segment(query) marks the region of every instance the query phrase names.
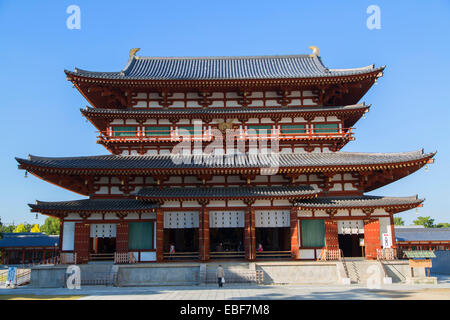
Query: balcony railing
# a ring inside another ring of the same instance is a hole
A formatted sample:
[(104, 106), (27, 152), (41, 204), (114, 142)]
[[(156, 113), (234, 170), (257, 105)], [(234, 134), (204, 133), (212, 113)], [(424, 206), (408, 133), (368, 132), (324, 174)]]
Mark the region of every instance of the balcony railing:
[[(332, 130), (327, 128), (323, 129), (295, 129), (270, 129), (266, 130), (256, 129), (244, 129), (233, 131), (230, 136), (234, 140), (303, 140), (326, 139), (344, 139), (353, 140), (353, 128), (347, 128)], [(100, 140), (106, 142), (128, 142), (132, 141), (153, 142), (168, 142), (197, 141), (208, 142), (213, 141), (215, 137), (210, 129), (205, 129), (201, 134), (181, 135), (178, 130), (160, 130), (156, 127), (154, 129), (143, 131), (122, 131), (115, 133), (109, 130), (105, 131), (98, 131)], [(224, 140), (228, 138), (224, 135), (222, 137)]]

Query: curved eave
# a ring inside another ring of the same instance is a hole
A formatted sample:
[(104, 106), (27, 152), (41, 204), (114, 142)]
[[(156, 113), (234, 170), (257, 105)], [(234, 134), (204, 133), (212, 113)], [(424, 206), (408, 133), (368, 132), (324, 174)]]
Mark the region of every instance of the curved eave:
[[(109, 201), (113, 203), (113, 205), (102, 206), (96, 205), (89, 207), (89, 202), (94, 202), (98, 200), (91, 200), (87, 199), (85, 200), (80, 200), (70, 201), (71, 205), (67, 205), (68, 201), (54, 202), (48, 202), (38, 201), (34, 204), (28, 204), (30, 211), (48, 215), (64, 216), (70, 213), (84, 214), (103, 213), (123, 214), (124, 213), (147, 213), (154, 212), (158, 205), (154, 203), (147, 203), (145, 204), (140, 202), (138, 207), (129, 203), (137, 200), (126, 199), (125, 207), (119, 203), (114, 209), (114, 205), (118, 202), (125, 201), (120, 199), (108, 199), (103, 201)], [(126, 208), (127, 203), (131, 207)]]
[[(361, 199), (356, 201), (350, 201), (350, 203), (340, 202), (338, 201), (343, 199), (340, 199), (338, 197), (336, 203), (332, 204), (314, 203), (298, 203), (297, 205), (300, 210), (324, 210), (347, 209), (384, 209), (393, 213), (397, 213), (415, 208), (421, 206), (425, 199), (420, 199), (416, 196), (409, 197), (401, 197), (397, 198), (391, 197), (380, 197), (379, 202), (381, 204), (374, 204), (372, 199), (369, 197), (361, 196)], [(382, 204), (383, 200), (389, 203)], [(368, 200), (365, 205), (365, 200)]]
[(249, 87), (262, 85), (266, 86), (295, 85), (304, 85), (327, 84), (352, 82), (359, 81), (371, 78), (377, 78), (382, 76), (385, 66), (369, 69), (355, 73), (330, 75), (290, 78), (273, 78), (251, 79), (219, 79), (197, 80), (160, 80), (154, 79), (150, 80), (144, 79), (126, 79), (91, 77), (80, 75), (75, 72), (64, 70), (68, 80), (75, 83), (98, 84), (105, 84), (132, 87), (184, 87), (188, 88), (199, 87), (240, 87), (245, 86)]
[[(143, 168), (74, 168), (45, 166), (41, 163), (56, 159), (65, 159), (63, 158), (50, 158), (30, 156), (30, 160), (22, 159), (17, 157), (15, 158), (19, 165), (19, 169), (53, 172), (59, 172), (84, 174), (99, 173), (112, 173), (123, 172), (145, 174), (166, 173), (193, 172), (231, 173), (240, 172), (253, 172), (258, 173), (262, 167), (266, 167), (271, 163), (261, 163), (259, 167), (250, 167), (246, 166), (238, 167), (186, 167), (182, 168), (178, 167), (163, 167), (159, 168), (155, 167)], [(378, 163), (355, 164), (333, 165), (329, 164), (320, 166), (312, 165), (298, 166), (292, 165), (280, 166), (278, 172), (283, 173), (302, 172), (300, 173), (317, 172), (327, 172), (358, 171), (381, 170), (395, 168), (403, 168), (420, 164), (425, 165), (429, 160), (433, 158), (436, 152), (424, 154), (416, 159), (401, 161)], [(90, 157), (79, 157), (81, 159)], [(137, 156), (137, 160), (142, 156)], [(36, 162), (41, 162), (38, 166)]]
[(370, 105), (366, 105), (363, 103), (359, 104), (340, 107), (321, 107), (275, 108), (237, 108), (230, 109), (226, 108), (216, 109), (211, 108), (206, 110), (204, 109), (153, 109), (144, 110), (134, 109), (102, 109), (86, 107), (80, 109), (81, 113), (88, 118), (102, 118), (100, 119), (121, 117), (130, 118), (172, 118), (189, 117), (189, 116), (210, 118), (219, 117), (227, 117), (231, 118), (239, 116), (254, 117), (271, 115), (270, 114), (295, 116), (296, 115), (329, 115), (352, 114), (363, 114), (370, 109)]

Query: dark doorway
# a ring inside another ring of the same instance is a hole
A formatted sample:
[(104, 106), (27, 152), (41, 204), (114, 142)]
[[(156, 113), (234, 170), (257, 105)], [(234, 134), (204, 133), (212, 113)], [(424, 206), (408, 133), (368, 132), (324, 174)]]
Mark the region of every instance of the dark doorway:
[(185, 229), (164, 229), (164, 252), (168, 253), (170, 250), (170, 246), (173, 245), (176, 253), (183, 252), (198, 252), (198, 228), (187, 228)]
[(116, 250), (116, 238), (105, 238), (101, 237), (103, 238), (92, 238), (91, 242), (93, 245), (92, 252), (95, 254), (111, 254), (115, 252)]
[(291, 251), (290, 244), (290, 227), (276, 227), (274, 228), (256, 228), (255, 231), (256, 240), (255, 247), (257, 251), (260, 243), (264, 251)]
[(361, 239), (365, 238), (363, 234), (339, 234), (338, 237), (339, 247), (343, 252), (344, 257), (362, 257), (362, 248), (360, 245), (360, 239)]
[(245, 250), (243, 245), (244, 239), (244, 228), (210, 228), (210, 252), (236, 252)]

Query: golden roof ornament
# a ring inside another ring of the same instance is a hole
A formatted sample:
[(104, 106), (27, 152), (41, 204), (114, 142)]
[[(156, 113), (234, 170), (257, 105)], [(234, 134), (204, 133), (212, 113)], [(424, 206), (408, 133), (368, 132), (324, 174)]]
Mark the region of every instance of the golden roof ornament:
[(310, 57), (319, 56), (319, 48), (316, 46), (309, 46), (309, 49), (313, 50), (311, 51), (313, 52), (309, 55)]
[(136, 55), (136, 53), (141, 49), (139, 48), (132, 48), (129, 52), (129, 57), (130, 59), (134, 57), (137, 58)]

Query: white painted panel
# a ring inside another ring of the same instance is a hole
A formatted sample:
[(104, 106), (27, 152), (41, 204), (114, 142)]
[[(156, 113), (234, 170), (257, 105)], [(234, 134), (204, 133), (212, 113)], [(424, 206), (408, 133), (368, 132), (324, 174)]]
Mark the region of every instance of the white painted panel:
[(349, 190), (358, 190), (350, 183), (345, 183), (344, 186), (344, 190), (348, 191)]
[(201, 205), (197, 202), (199, 201), (183, 201), (182, 203), (182, 207), (201, 207)]
[(81, 220), (81, 218), (79, 214), (77, 213), (69, 213), (67, 217), (64, 219), (71, 220)]
[(302, 259), (313, 259), (315, 258), (314, 253), (314, 249), (299, 249), (299, 258)]
[(286, 210), (270, 210), (266, 211), (261, 210), (257, 210), (255, 213), (255, 227), (259, 228), (270, 227), (290, 227), (290, 211)]
[(129, 212), (125, 218), (126, 219), (139, 219), (139, 214), (134, 212), (130, 213)]
[(90, 237), (95, 238), (112, 238), (116, 237), (116, 224), (91, 224), (90, 227)]
[(74, 249), (74, 240), (75, 226), (75, 222), (64, 222), (63, 227), (63, 237), (62, 250), (73, 251)]
[(289, 201), (290, 200), (274, 200), (273, 202), (274, 206), (289, 206), (291, 205)]
[(109, 192), (109, 188), (105, 186), (103, 186), (95, 193), (98, 194), (108, 194)]
[(244, 221), (245, 215), (245, 211), (210, 211), (209, 214), (210, 228), (239, 228), (244, 227), (245, 219)]
[(140, 261), (156, 261), (156, 252), (152, 251), (153, 252), (141, 252), (140, 255)]
[(176, 207), (180, 207), (180, 202), (178, 201), (165, 201), (163, 205), (161, 207), (171, 208)]
[(298, 213), (298, 217), (312, 217), (312, 211), (302, 210), (301, 209)]
[(245, 206), (244, 202), (241, 200), (232, 200), (228, 201), (228, 206)]
[(316, 105), (316, 103), (314, 103), (312, 99), (304, 99), (303, 101), (303, 105)]
[(280, 106), (280, 104), (275, 100), (266, 100), (266, 105), (267, 107), (276, 106)]
[(364, 232), (364, 224), (363, 220), (338, 220), (337, 222), (338, 230), (338, 234), (363, 234)]
[(256, 200), (254, 204), (254, 206), (258, 206), (256, 207), (263, 206), (271, 206), (271, 201), (269, 200)]
[(164, 228), (168, 229), (189, 228), (198, 228), (199, 224), (199, 212), (164, 212)]

